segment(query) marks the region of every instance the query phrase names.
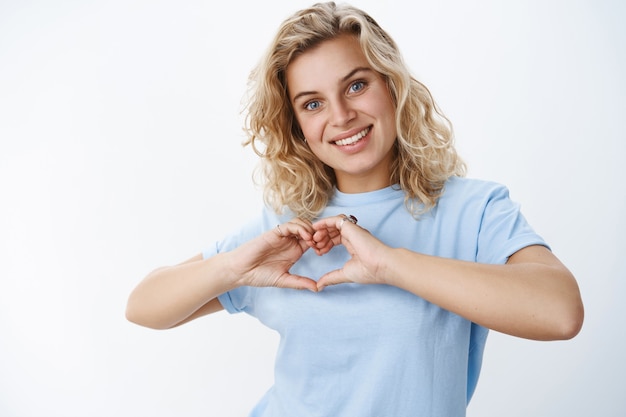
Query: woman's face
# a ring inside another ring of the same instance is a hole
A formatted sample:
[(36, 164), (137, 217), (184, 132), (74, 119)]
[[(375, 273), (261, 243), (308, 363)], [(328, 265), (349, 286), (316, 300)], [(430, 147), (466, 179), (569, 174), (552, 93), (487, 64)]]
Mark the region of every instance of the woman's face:
[(390, 185), (390, 170), (393, 146), (396, 139), (395, 107), (383, 77), (371, 68), (362, 51), (356, 37), (348, 35), (343, 35), (334, 39), (326, 41), (298, 56), (287, 67), (286, 74), (289, 97), (298, 122), (312, 152), (323, 162), (332, 168), (336, 175), (338, 189), (343, 192), (352, 193), (376, 190)]

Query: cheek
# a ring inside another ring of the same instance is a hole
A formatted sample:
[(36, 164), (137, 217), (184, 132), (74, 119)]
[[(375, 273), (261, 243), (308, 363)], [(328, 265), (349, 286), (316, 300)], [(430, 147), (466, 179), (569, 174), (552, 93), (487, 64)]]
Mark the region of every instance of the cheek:
[(309, 140), (307, 137), (307, 143), (310, 150), (318, 159), (323, 160), (324, 160), (324, 152), (321, 141), (316, 139), (317, 140)]
[(382, 115), (384, 120), (395, 120), (395, 107), (393, 102), (390, 96), (386, 95), (380, 98), (380, 100), (375, 101), (374, 104), (376, 108), (372, 110), (377, 114)]
[(310, 151), (319, 159), (325, 162), (325, 149), (323, 145), (323, 133), (318, 127), (317, 129), (309, 125), (305, 126), (301, 126), (306, 142)]
[(298, 121), (302, 132), (307, 141), (311, 144), (320, 142), (322, 137), (323, 131), (322, 125), (319, 123), (315, 123), (315, 120), (308, 119), (303, 121)]
[(389, 131), (389, 134), (396, 135), (396, 121), (395, 108), (393, 107), (393, 103), (389, 103), (385, 106), (381, 106), (377, 109), (378, 113), (377, 114), (381, 115), (380, 119), (384, 126), (385, 130)]

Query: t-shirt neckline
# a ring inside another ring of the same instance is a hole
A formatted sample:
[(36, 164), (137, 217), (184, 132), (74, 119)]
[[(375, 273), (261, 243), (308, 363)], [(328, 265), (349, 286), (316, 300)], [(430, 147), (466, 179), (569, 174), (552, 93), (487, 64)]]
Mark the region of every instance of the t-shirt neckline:
[(381, 189), (360, 193), (344, 193), (335, 188), (333, 195), (330, 202), (333, 205), (341, 206), (352, 205), (362, 203), (371, 203), (379, 201), (383, 201), (392, 199), (404, 194), (398, 185), (393, 185)]

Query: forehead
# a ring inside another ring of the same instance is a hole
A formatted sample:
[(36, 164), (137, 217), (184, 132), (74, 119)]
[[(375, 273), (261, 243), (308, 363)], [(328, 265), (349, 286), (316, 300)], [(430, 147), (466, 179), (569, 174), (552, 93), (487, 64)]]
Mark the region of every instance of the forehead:
[(287, 67), (286, 71), (287, 85), (291, 92), (295, 89), (305, 88), (306, 89), (314, 87), (322, 82), (335, 83), (357, 67), (370, 67), (361, 48), (357, 37), (353, 35), (341, 35), (333, 39), (324, 41), (314, 47), (307, 50), (295, 58)]

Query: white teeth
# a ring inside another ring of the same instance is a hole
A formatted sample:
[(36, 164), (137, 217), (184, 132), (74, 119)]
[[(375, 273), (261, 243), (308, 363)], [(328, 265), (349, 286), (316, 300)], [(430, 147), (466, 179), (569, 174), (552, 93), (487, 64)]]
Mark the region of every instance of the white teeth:
[(336, 145), (343, 146), (352, 144), (356, 142), (366, 135), (369, 131), (370, 127), (366, 128), (360, 132), (348, 138), (342, 139), (335, 142)]

